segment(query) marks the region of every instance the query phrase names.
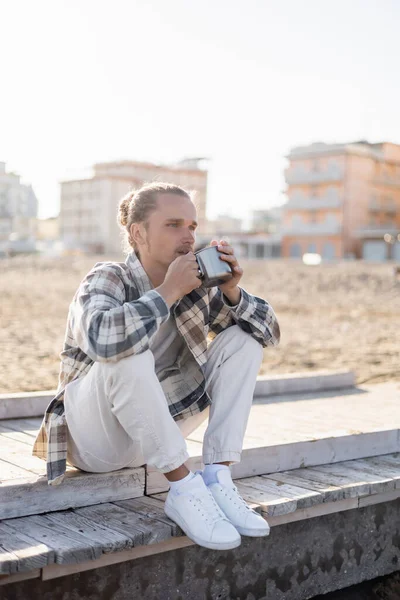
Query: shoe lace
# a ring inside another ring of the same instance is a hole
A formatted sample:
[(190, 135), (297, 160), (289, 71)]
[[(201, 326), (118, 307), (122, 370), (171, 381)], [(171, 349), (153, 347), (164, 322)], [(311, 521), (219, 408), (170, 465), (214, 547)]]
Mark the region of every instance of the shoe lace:
[(211, 526), (217, 522), (223, 520), (227, 520), (225, 515), (220, 508), (216, 502), (211, 492), (207, 489), (199, 496), (189, 492), (181, 494), (189, 497), (189, 502), (193, 503), (199, 512), (203, 520)]
[(221, 486), (221, 490), (228, 499), (241, 511), (247, 511), (256, 514), (254, 510), (250, 507), (242, 497), (239, 492), (236, 486), (235, 487), (234, 483), (232, 487)]

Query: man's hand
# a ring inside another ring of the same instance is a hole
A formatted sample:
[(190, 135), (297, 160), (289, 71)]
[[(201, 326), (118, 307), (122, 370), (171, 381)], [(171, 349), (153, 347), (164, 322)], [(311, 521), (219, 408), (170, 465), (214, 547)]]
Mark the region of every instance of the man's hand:
[(227, 296), (230, 302), (234, 305), (239, 302), (241, 294), (238, 284), (243, 274), (243, 270), (239, 265), (234, 253), (234, 251), (227, 241), (223, 240), (218, 241), (213, 239), (210, 244), (212, 246), (218, 246), (218, 249), (221, 254), (220, 259), (229, 263), (232, 270), (232, 278), (225, 283), (218, 286), (222, 293)]

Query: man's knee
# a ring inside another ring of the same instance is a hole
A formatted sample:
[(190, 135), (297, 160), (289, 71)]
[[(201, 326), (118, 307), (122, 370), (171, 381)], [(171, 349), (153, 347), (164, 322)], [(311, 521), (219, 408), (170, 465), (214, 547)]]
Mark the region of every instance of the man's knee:
[(111, 362), (101, 363), (103, 367), (107, 370), (117, 371), (122, 376), (126, 375), (129, 376), (134, 372), (139, 375), (148, 376), (149, 373), (155, 373), (155, 361), (154, 356), (150, 349), (138, 354), (133, 354), (127, 357), (121, 359), (115, 362)]
[(233, 339), (237, 344), (238, 349), (243, 350), (247, 353), (251, 353), (251, 356), (258, 358), (262, 361), (263, 355), (263, 348), (261, 344), (252, 336), (246, 332), (237, 325), (233, 325), (227, 329), (222, 333), (229, 338)]

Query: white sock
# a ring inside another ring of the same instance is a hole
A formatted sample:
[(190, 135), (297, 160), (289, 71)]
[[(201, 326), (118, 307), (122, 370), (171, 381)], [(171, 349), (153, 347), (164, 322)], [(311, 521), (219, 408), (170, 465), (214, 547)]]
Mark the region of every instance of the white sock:
[(207, 465), (206, 465), (203, 471), (202, 475), (206, 485), (210, 485), (212, 483), (217, 483), (217, 479), (216, 475), (219, 470), (230, 470), (230, 467), (226, 465), (218, 464), (209, 464)]
[(175, 481), (171, 481), (169, 482), (170, 486), (170, 490), (175, 494), (180, 485), (191, 480), (195, 475), (194, 473), (190, 471), (187, 476), (179, 480)]

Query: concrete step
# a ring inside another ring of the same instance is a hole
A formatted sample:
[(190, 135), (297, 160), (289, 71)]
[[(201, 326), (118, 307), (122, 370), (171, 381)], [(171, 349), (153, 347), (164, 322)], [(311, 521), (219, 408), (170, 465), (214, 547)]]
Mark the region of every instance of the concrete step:
[[(352, 371), (344, 370), (321, 370), (317, 371), (263, 376), (257, 377), (254, 398), (291, 393), (301, 393), (344, 388), (353, 386), (355, 382), (355, 376)], [(0, 420), (8, 419), (38, 417), (42, 416), (57, 390), (26, 392), (7, 394), (0, 394)]]

